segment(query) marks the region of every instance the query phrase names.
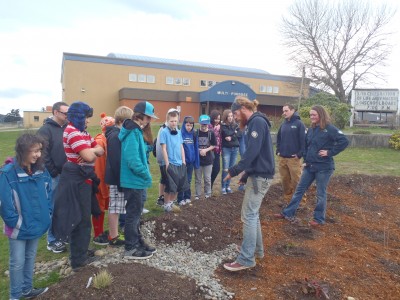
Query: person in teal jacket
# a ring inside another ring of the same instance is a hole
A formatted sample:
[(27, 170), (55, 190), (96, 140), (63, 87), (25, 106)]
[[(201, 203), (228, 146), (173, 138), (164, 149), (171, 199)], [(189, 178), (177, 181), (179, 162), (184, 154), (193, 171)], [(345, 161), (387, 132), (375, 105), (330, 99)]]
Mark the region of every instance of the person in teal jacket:
[(128, 259), (146, 259), (151, 257), (156, 250), (155, 248), (145, 243), (140, 234), (140, 219), (143, 209), (143, 194), (145, 189), (151, 187), (152, 179), (147, 161), (146, 153), (148, 148), (143, 137), (143, 129), (150, 125), (151, 118), (157, 118), (154, 114), (154, 106), (145, 100), (136, 104), (132, 118), (125, 120), (118, 136), (121, 142), (121, 156), (120, 185), (123, 189), (126, 200), (125, 235), (125, 250), (124, 257)]
[(49, 288), (33, 288), (33, 276), (36, 254), (39, 240), (47, 231), (50, 225), (50, 216), (52, 208), (52, 179), (49, 173), (45, 168), (42, 151), (45, 147), (45, 139), (38, 135), (24, 134), (17, 139), (15, 148), (17, 157), (8, 159), (5, 164), (0, 170), (0, 214), (4, 222), (4, 233), (8, 237), (10, 253), (9, 259), (10, 281), (10, 299), (31, 298), (35, 297), (46, 292)]

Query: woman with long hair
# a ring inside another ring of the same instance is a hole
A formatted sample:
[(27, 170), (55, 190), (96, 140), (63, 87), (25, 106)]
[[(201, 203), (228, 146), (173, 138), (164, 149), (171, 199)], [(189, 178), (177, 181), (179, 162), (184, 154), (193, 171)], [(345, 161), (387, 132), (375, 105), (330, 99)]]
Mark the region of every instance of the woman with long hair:
[(210, 114), (210, 122), (209, 129), (211, 129), (214, 133), (214, 134), (216, 141), (216, 145), (213, 150), (214, 154), (213, 167), (212, 166), (211, 181), (211, 189), (213, 186), (213, 184), (220, 171), (220, 157), (222, 149), (221, 148), (221, 128), (220, 124), (221, 120), (221, 115), (220, 111), (216, 110), (212, 110)]
[(223, 169), (222, 173), (221, 182), (222, 194), (232, 193), (232, 189), (230, 187), (230, 180), (222, 180), (226, 177), (229, 168), (235, 165), (238, 153), (239, 146), (239, 142), (237, 134), (238, 132), (238, 125), (234, 120), (232, 111), (229, 109), (223, 111), (221, 126), (222, 153), (222, 161)]

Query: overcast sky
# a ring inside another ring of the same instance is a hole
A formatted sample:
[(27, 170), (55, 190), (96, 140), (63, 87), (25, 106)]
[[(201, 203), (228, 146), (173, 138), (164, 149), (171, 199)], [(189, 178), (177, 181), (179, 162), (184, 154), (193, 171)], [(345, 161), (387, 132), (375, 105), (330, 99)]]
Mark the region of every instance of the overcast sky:
[[(280, 22), (293, 0), (228, 0), (47, 0), (0, 0), (0, 114), (7, 114), (11, 109), (30, 110), (37, 110), (61, 100), (61, 68), (63, 52), (105, 56), (112, 52), (118, 53), (203, 62), (262, 69), (273, 74), (286, 75), (295, 75), (287, 59), (287, 53), (281, 44), (279, 33)], [(384, 69), (388, 82), (380, 84), (379, 88), (400, 88), (400, 34), (396, 33), (392, 38), (396, 46), (389, 61), (390, 66)], [(393, 28), (400, 28), (400, 14), (392, 24)], [(397, 0), (385, 1), (397, 5)], [(67, 99), (68, 103), (78, 99)]]

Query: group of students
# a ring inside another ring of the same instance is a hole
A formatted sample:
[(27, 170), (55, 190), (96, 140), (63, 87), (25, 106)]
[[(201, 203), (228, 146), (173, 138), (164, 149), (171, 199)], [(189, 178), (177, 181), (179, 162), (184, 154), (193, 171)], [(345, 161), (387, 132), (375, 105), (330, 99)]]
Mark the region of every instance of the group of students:
[[(64, 251), (66, 242), (70, 244), (70, 265), (76, 271), (94, 260), (88, 255), (92, 222), (95, 232), (95, 241), (106, 240), (110, 245), (125, 245), (124, 257), (128, 259), (148, 259), (158, 250), (145, 242), (140, 231), (140, 219), (147, 196), (145, 191), (153, 184), (149, 166), (149, 154), (155, 148), (150, 126), (151, 120), (156, 118), (153, 105), (146, 101), (138, 102), (133, 109), (123, 106), (116, 110), (114, 118), (101, 114), (102, 133), (93, 138), (86, 130), (94, 109), (79, 101), (68, 106), (65, 102), (57, 102), (53, 107), (53, 118), (49, 119), (36, 135), (24, 134), (17, 139), (15, 148), (16, 156), (7, 160), (0, 172), (0, 212), (5, 224), (4, 231), (10, 241), (10, 299), (32, 298), (46, 292), (47, 288), (33, 288), (33, 270), (39, 238), (48, 230), (48, 249), (57, 253)], [(258, 101), (237, 96), (230, 110), (225, 110), (222, 115), (217, 111), (199, 117), (200, 129), (194, 131), (194, 118), (190, 116), (183, 117), (182, 129), (178, 129), (179, 113), (176, 109), (170, 109), (167, 113), (165, 125), (159, 130), (155, 150), (161, 173), (159, 202), (166, 212), (181, 210), (174, 203), (176, 199), (180, 206), (191, 202), (190, 186), (193, 170), (195, 174), (195, 200), (199, 200), (202, 195), (202, 178), (204, 181), (204, 199), (211, 196), (213, 184), (220, 170), (220, 157), (222, 152), (223, 168), (221, 182), (221, 194), (231, 193), (230, 181), (233, 176), (240, 176), (239, 183), (246, 186), (242, 205), (243, 239), (236, 261), (224, 264), (224, 268), (230, 271), (238, 271), (255, 266), (255, 257), (262, 258), (264, 254), (259, 214), (259, 208), (274, 175), (275, 167), (269, 121), (265, 115), (257, 111)], [(348, 141), (340, 131), (330, 123), (329, 116), (323, 107), (316, 105), (310, 111), (311, 126), (306, 133), (304, 150), (290, 154), (287, 158), (304, 158), (302, 175), (298, 184), (291, 192), (292, 196), (290, 203), (277, 217), (292, 220), (303, 195), (314, 180), (317, 184), (317, 202), (311, 226), (325, 223), (326, 201), (326, 188), (334, 169), (333, 157), (346, 148)], [(119, 238), (118, 221), (120, 213), (125, 215), (124, 240)], [(109, 217), (109, 233), (103, 232), (104, 212), (108, 208)], [(241, 148), (241, 136), (248, 149), (241, 153), (241, 160), (236, 164), (238, 152)], [(277, 154), (282, 157), (287, 156), (279, 144)], [(288, 131), (296, 127), (289, 123)]]
[[(155, 144), (155, 151), (161, 174), (157, 204), (163, 206), (164, 210), (178, 212), (181, 206), (191, 203), (192, 199), (191, 184), (193, 173), (195, 174), (195, 194), (193, 200), (199, 200), (204, 196), (205, 200), (211, 197), (214, 183), (220, 170), (222, 156), (221, 194), (232, 193), (230, 180), (223, 181), (227, 174), (228, 168), (232, 167), (236, 162), (239, 150), (242, 156), (244, 151), (243, 134), (233, 117), (233, 112), (229, 109), (224, 110), (221, 117), (220, 111), (216, 110), (211, 111), (210, 115), (201, 115), (198, 121), (200, 129), (194, 129), (195, 119), (191, 116), (184, 116), (180, 130), (179, 127), (179, 110), (172, 108), (167, 112), (165, 124), (160, 127)], [(178, 205), (174, 205), (175, 199)], [(239, 188), (243, 189), (243, 185)]]

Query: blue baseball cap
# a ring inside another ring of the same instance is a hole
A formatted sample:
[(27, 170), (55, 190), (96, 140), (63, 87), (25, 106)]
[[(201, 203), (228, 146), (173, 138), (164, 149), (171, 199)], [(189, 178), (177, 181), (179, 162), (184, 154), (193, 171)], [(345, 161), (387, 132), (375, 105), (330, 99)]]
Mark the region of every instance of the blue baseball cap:
[(210, 124), (210, 117), (207, 115), (201, 115), (199, 118), (199, 123), (203, 125), (207, 125)]
[(154, 113), (154, 106), (150, 103), (146, 101), (141, 101), (135, 105), (133, 111), (136, 112), (141, 113), (155, 119), (159, 119), (158, 118)]

